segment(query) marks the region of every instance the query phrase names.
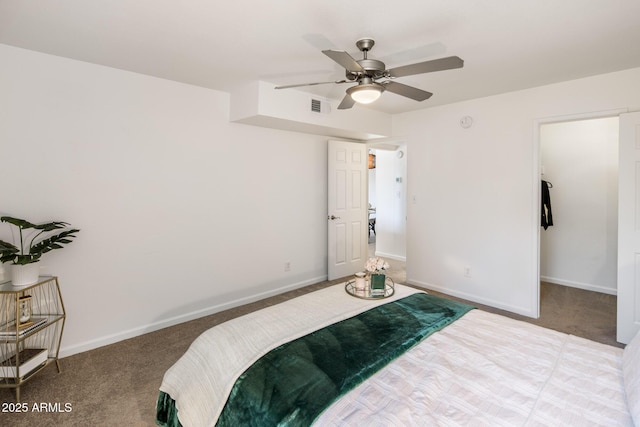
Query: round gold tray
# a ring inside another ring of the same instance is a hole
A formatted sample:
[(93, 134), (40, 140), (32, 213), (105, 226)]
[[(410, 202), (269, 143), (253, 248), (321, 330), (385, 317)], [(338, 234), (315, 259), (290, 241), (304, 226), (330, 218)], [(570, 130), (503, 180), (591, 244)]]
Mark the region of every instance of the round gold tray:
[(370, 290), (370, 283), (367, 279), (366, 284), (364, 289), (356, 289), (355, 284), (355, 279), (350, 280), (346, 282), (345, 287), (345, 291), (350, 295), (354, 297), (365, 299), (381, 299), (390, 297), (394, 295), (395, 289), (395, 283), (391, 278), (387, 276), (385, 280), (385, 287), (383, 291), (382, 289), (376, 290)]

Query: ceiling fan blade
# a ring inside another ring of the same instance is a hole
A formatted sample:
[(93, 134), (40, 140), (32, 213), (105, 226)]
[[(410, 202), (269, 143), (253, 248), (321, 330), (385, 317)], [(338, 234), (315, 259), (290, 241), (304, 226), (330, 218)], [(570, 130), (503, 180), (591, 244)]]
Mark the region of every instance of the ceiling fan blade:
[(413, 99), (417, 101), (423, 101), (431, 97), (433, 94), (429, 92), (410, 86), (400, 83), (393, 81), (389, 81), (382, 83), (385, 89), (393, 93)]
[(283, 89), (299, 87), (306, 86), (311, 86), (327, 84), (335, 84), (348, 83), (346, 82), (353, 83), (350, 81), (344, 80), (341, 80), (337, 81), (315, 82), (311, 83), (295, 84), (279, 86), (275, 87), (275, 89)]
[(352, 108), (354, 106), (355, 102), (352, 97), (348, 94), (347, 93), (337, 108), (341, 110), (348, 109)]
[(464, 61), (460, 58), (456, 56), (449, 57), (443, 58), (403, 66), (388, 70), (388, 76), (393, 78), (400, 77), (445, 70), (459, 68), (463, 68)]
[(323, 50), (322, 52), (330, 58), (336, 62), (348, 71), (353, 72), (363, 72), (365, 71), (359, 63), (345, 51), (329, 50)]

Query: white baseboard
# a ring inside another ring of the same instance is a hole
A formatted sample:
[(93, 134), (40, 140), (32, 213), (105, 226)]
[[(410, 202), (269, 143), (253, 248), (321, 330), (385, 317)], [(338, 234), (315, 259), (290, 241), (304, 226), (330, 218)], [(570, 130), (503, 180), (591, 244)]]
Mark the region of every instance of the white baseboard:
[(61, 347), (58, 357), (63, 358), (111, 344), (185, 322), (193, 320), (219, 312), (263, 299), (306, 286), (321, 282), (327, 280), (327, 276), (321, 276), (258, 293), (202, 309), (186, 313), (166, 319), (113, 334), (101, 337), (74, 345)]
[(379, 257), (386, 258), (398, 261), (405, 262), (406, 262), (406, 257), (379, 251), (375, 250), (375, 255)]
[(591, 291), (613, 295), (617, 295), (617, 289), (614, 289), (597, 285), (578, 282), (566, 280), (545, 276), (541, 276), (540, 279), (542, 281), (554, 284), (566, 286)]
[(531, 309), (518, 306), (509, 305), (490, 299), (485, 298), (475, 295), (457, 291), (429, 283), (418, 281), (414, 279), (407, 278), (407, 283), (413, 285), (432, 290), (473, 302), (518, 314), (528, 317), (535, 318), (535, 317)]

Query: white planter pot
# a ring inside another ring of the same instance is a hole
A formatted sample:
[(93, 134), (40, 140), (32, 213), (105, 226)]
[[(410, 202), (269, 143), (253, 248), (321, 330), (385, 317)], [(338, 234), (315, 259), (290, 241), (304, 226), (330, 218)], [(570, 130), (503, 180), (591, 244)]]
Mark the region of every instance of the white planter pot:
[(11, 265), (11, 282), (14, 287), (26, 286), (37, 282), (39, 278), (39, 263), (31, 263), (29, 264), (21, 265), (15, 264)]

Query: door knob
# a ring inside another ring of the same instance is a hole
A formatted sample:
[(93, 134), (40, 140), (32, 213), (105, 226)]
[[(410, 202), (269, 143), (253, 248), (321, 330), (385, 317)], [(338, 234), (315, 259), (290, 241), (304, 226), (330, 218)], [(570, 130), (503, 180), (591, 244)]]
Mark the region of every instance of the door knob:
[(332, 216), (328, 216), (328, 219), (332, 220), (339, 219), (341, 218), (334, 215), (330, 215)]

